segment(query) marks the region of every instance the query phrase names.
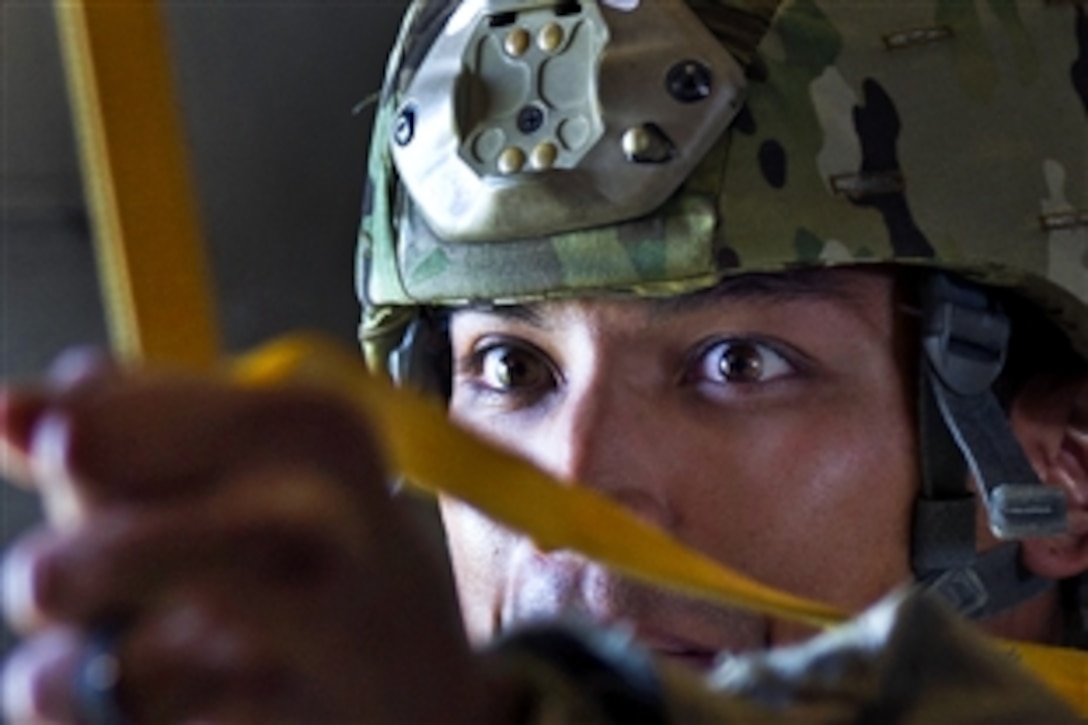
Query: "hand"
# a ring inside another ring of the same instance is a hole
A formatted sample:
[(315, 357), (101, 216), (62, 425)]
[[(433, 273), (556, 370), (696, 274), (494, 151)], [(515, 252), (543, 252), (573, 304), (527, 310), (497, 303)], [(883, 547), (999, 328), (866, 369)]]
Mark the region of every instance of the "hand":
[(5, 711), (11, 722), (79, 719), (72, 684), (89, 636), (106, 625), (119, 626), (116, 654), (120, 664), (119, 706), (132, 721), (168, 720), (425, 722), (482, 719), (484, 675), (464, 640), (453, 596), (434, 556), (385, 485), (387, 477), (366, 422), (343, 402), (310, 389), (244, 390), (216, 380), (127, 372), (84, 355), (63, 363), (45, 384), (0, 392), (0, 444), (7, 475), (35, 488), (43, 496), (50, 523), (20, 540), (5, 557), (4, 578), (7, 617), (27, 638), (7, 662), (4, 674)]

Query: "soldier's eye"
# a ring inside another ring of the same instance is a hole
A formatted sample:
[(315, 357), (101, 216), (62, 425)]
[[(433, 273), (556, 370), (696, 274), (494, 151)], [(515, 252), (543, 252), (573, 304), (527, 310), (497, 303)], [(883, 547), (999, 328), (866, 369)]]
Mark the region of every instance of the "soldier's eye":
[(547, 381), (549, 374), (548, 367), (531, 352), (521, 348), (510, 346), (495, 346), (483, 352), (480, 365), (480, 377), (483, 382), (496, 389), (530, 388), (538, 386)]
[(521, 342), (500, 339), (485, 341), (474, 349), (462, 373), (479, 390), (500, 394), (525, 395), (540, 393), (552, 388), (556, 381), (554, 366), (546, 355), (535, 347)]
[(749, 339), (731, 339), (716, 342), (705, 347), (697, 358), (691, 374), (699, 381), (721, 384), (739, 385), (765, 383), (794, 373), (797, 369), (784, 355), (765, 342)]

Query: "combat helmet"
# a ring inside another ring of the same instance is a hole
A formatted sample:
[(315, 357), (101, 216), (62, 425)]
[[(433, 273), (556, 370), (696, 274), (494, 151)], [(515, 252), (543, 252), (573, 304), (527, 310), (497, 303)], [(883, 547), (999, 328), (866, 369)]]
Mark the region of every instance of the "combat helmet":
[[(1041, 311), (1061, 329), (1078, 355), (1088, 357), (1088, 13), (1075, 0), (924, 0), (880, 3), (855, 0), (419, 0), (410, 8), (389, 65), (375, 123), (358, 259), (357, 287), (365, 309), (360, 335), (370, 364), (400, 380), (424, 380), (442, 369), (442, 330), (430, 322), (433, 310), (479, 301), (520, 303), (560, 297), (679, 295), (712, 286), (727, 276), (837, 265), (902, 265), (918, 271), (923, 286), (922, 487), (915, 513), (913, 566), (917, 576), (971, 616), (986, 616), (1030, 597), (1050, 584), (1020, 571), (1016, 539), (1062, 531), (1066, 517), (1062, 495), (1039, 484), (991, 388), (1006, 359), (1010, 321), (992, 291), (1001, 289)], [(974, 501), (964, 487), (970, 468), (997, 536), (1010, 541), (978, 557), (974, 545)]]

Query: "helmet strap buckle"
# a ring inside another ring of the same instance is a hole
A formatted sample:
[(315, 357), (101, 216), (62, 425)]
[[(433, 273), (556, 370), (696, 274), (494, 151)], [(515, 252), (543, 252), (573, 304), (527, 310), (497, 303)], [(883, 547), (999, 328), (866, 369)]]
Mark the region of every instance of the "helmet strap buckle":
[(919, 396), (922, 473), (922, 491), (915, 510), (912, 563), (920, 582), (937, 591), (967, 616), (987, 616), (1011, 607), (1042, 591), (1052, 583), (1021, 570), (1017, 543), (1003, 544), (979, 556), (975, 550), (974, 498), (967, 489), (967, 472), (972, 473), (987, 512), (990, 527), (997, 539), (1010, 540), (1061, 533), (1067, 529), (1066, 504), (1062, 492), (1043, 485), (1026, 457), (992, 388), (1005, 362), (1010, 332), (1010, 321), (993, 299), (980, 287), (935, 271), (923, 282), (923, 355)]

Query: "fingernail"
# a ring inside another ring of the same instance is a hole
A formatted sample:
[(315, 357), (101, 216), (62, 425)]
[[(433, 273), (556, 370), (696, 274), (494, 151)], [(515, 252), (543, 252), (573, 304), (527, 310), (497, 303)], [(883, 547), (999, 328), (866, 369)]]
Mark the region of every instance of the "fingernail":
[(29, 461), (24, 449), (16, 445), (0, 430), (0, 472), (6, 480), (23, 487), (30, 488), (33, 483)]
[(68, 463), (70, 432), (70, 418), (60, 413), (47, 413), (40, 418), (32, 434), (29, 449), (29, 462), (34, 478), (39, 481), (39, 490), (42, 494), (44, 506), (48, 520), (58, 527), (67, 528), (80, 519), (82, 509), (76, 493), (77, 488), (73, 483)]
[(38, 391), (33, 391), (29, 388), (5, 387), (0, 390), (0, 440), (6, 441), (11, 447), (24, 452), (28, 448), (33, 429), (47, 406), (46, 398)]
[(49, 400), (39, 387), (11, 385), (0, 387), (0, 472), (11, 482), (32, 487), (33, 479), (29, 456), (29, 451), (35, 428), (47, 409)]
[(70, 683), (80, 651), (78, 638), (71, 631), (59, 630), (38, 636), (21, 645), (3, 665), (1, 692), (4, 722), (23, 724), (54, 723), (72, 721), (74, 713), (71, 701)]
[(87, 345), (68, 349), (61, 353), (49, 367), (48, 376), (51, 381), (63, 387), (68, 387), (76, 385), (91, 378), (112, 370), (116, 367), (115, 363), (108, 353), (99, 347)]
[(30, 539), (24, 538), (11, 547), (0, 565), (0, 582), (2, 589), (0, 596), (5, 617), (14, 631), (26, 633), (32, 631), (44, 624), (36, 601)]

